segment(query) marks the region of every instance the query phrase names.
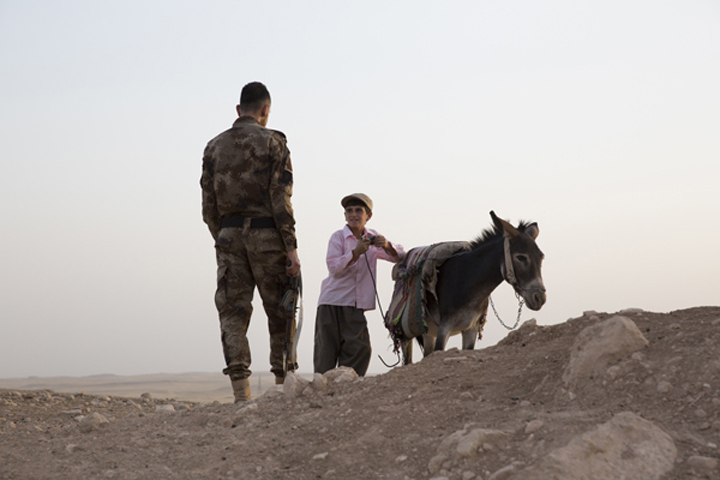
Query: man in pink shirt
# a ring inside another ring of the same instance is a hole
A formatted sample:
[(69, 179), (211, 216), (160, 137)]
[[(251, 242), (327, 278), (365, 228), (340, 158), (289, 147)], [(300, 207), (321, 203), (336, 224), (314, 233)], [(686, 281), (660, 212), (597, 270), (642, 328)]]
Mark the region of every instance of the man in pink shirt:
[(343, 197), (341, 204), (345, 210), (346, 227), (332, 234), (329, 241), (326, 259), (329, 275), (322, 283), (316, 318), (314, 352), (314, 372), (323, 373), (338, 366), (352, 367), (360, 376), (366, 373), (371, 357), (371, 345), (364, 311), (375, 309), (375, 292), (376, 266), (378, 258), (396, 263), (402, 259), (405, 253), (400, 245), (390, 243), (381, 235), (365, 226), (372, 216), (373, 202), (366, 194), (358, 193)]

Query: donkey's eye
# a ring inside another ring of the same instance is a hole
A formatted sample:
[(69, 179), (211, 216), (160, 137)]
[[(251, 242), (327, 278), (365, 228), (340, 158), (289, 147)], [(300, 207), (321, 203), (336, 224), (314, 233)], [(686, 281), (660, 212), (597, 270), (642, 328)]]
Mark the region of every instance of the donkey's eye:
[(515, 256), (516, 260), (524, 266), (527, 267), (529, 264), (529, 259), (527, 255), (521, 254), (519, 254)]

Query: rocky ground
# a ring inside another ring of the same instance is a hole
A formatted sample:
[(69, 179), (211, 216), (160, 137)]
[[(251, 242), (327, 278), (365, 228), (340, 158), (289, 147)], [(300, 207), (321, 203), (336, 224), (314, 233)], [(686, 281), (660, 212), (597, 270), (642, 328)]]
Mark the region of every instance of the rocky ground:
[[(449, 480), (558, 479), (720, 479), (720, 307), (702, 307), (662, 314), (630, 310), (614, 314), (590, 312), (562, 324), (540, 327), (529, 321), (497, 345), (483, 350), (438, 352), (410, 366), (396, 368), (383, 375), (361, 379), (340, 370), (308, 383), (292, 377), (283, 389), (244, 404), (188, 402), (150, 398), (124, 398), (45, 391), (0, 390), (0, 480), (57, 479), (445, 479)], [(604, 353), (582, 363), (598, 344)]]

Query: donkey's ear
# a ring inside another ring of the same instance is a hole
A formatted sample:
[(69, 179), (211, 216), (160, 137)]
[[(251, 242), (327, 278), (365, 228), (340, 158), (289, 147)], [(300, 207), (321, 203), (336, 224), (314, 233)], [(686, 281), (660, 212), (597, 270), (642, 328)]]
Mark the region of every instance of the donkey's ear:
[(494, 212), (495, 211), (490, 211), (489, 213), (494, 224), (498, 229), (502, 229), (502, 226), (499, 220), (499, 219)]
[(499, 218), (495, 215), (494, 211), (490, 211), (490, 215), (496, 227), (504, 233), (504, 236), (510, 239), (517, 237), (521, 233), (508, 222)]
[(532, 238), (535, 239), (538, 237), (539, 233), (539, 228), (537, 224), (538, 223), (533, 223), (529, 225), (528, 225), (525, 230), (524, 232)]

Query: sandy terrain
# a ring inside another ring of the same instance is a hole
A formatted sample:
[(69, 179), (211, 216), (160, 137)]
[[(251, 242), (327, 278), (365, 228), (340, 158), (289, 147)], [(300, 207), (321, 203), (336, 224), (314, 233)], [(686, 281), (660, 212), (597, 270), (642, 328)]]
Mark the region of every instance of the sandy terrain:
[[(196, 372), (197, 373), (140, 375), (132, 376), (100, 375), (85, 377), (38, 377), (7, 379), (0, 379), (0, 389), (29, 390), (51, 390), (57, 392), (84, 392), (88, 394), (123, 397), (138, 397), (147, 392), (153, 397), (169, 399), (173, 398), (196, 402), (232, 402), (233, 398), (229, 379), (221, 373)], [(254, 395), (261, 394), (274, 384), (274, 375), (253, 373), (251, 387)]]
[[(577, 335), (617, 314), (592, 312), (558, 325), (536, 327), (529, 322), (496, 345), (482, 350), (438, 352), (410, 366), (396, 368), (382, 375), (329, 385), (325, 391), (309, 390), (295, 398), (276, 392), (244, 404), (192, 402), (189, 390), (163, 385), (175, 400), (149, 396), (112, 397), (112, 377), (103, 393), (60, 393), (30, 389), (25, 385), (0, 390), (0, 479), (321, 479), (480, 480), (574, 478), (567, 475), (534, 474), (547, 459), (556, 458), (582, 436), (618, 418), (639, 418), (671, 445), (664, 450), (668, 468), (660, 474), (652, 473), (655, 462), (646, 464), (647, 474), (624, 474), (625, 464), (641, 465), (652, 446), (648, 440), (626, 448), (609, 474), (592, 478), (695, 479), (720, 479), (720, 307), (703, 307), (667, 313), (621, 312), (632, 321), (649, 343), (639, 351), (613, 361), (598, 373), (569, 386), (563, 379)], [(485, 436), (465, 451), (460, 443), (479, 433)], [(222, 376), (218, 385), (208, 382), (206, 389), (226, 388)], [(613, 448), (597, 443), (593, 455)], [(153, 390), (145, 384), (137, 392)]]

